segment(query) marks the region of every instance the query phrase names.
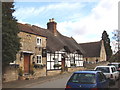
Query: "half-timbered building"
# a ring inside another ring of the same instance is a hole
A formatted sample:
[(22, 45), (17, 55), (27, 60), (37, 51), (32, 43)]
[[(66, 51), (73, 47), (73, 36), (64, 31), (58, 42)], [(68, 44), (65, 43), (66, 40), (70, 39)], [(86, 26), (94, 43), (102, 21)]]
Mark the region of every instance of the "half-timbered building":
[[(19, 69), (18, 73), (19, 75), (28, 76), (39, 77), (48, 75), (52, 75), (66, 71), (70, 71), (79, 70), (82, 68), (83, 68), (83, 52), (84, 52), (77, 42), (71, 37), (68, 37), (61, 34), (57, 29), (57, 23), (53, 20), (55, 19), (50, 19), (48, 23), (47, 24), (47, 29), (42, 28), (37, 26), (28, 24), (24, 24), (18, 23), (18, 28), (19, 26), (20, 31), (18, 35), (21, 39), (20, 41), (21, 45), (21, 49), (16, 56), (17, 56), (16, 60), (12, 63), (10, 63), (11, 67), (13, 65), (15, 65), (20, 68)], [(7, 74), (6, 77), (8, 77)]]

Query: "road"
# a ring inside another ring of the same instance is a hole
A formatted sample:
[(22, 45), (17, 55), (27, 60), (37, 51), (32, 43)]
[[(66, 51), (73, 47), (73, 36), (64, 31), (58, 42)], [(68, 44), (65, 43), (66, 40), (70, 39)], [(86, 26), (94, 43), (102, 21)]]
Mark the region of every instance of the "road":
[(68, 77), (64, 77), (64, 78), (59, 79), (46, 82), (42, 84), (37, 84), (33, 86), (28, 87), (31, 88), (65, 88), (66, 83), (68, 79)]
[(116, 81), (115, 85), (111, 85), (110, 88), (119, 88), (120, 90), (120, 79)]
[[(70, 76), (71, 75), (67, 76), (57, 79), (52, 80), (42, 83), (37, 83), (33, 85), (29, 85), (24, 88), (65, 88), (66, 83), (68, 80)], [(120, 80), (116, 81), (116, 84), (115, 85), (111, 85), (110, 88), (118, 88), (119, 87), (120, 89)]]

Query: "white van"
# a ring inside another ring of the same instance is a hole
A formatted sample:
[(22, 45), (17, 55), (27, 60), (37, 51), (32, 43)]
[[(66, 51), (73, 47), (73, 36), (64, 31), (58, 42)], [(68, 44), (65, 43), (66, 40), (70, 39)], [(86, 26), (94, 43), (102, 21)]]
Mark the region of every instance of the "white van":
[(97, 66), (96, 65), (95, 70), (100, 71), (104, 72), (103, 73), (106, 77), (107, 78), (108, 78), (115, 81), (115, 80), (119, 79), (119, 72), (117, 71), (115, 66)]

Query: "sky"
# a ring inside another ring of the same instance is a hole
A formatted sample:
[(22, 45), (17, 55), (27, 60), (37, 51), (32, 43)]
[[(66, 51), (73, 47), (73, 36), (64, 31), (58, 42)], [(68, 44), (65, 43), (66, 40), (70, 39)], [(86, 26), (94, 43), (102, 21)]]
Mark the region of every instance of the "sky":
[(19, 0), (15, 0), (15, 10), (16, 10), (13, 14), (19, 22), (24, 24), (27, 23), (32, 25), (36, 25), (43, 28), (47, 28), (47, 25), (46, 25), (49, 20), (49, 19), (54, 18), (57, 23), (57, 30), (62, 34), (69, 37), (73, 37), (78, 43), (92, 42), (101, 40), (101, 37), (104, 30), (106, 30), (108, 34), (110, 39), (111, 39), (111, 45), (113, 50), (114, 48), (114, 42), (112, 38), (113, 36), (112, 32), (117, 29), (118, 29), (118, 3), (120, 0), (63, 0), (40, 0), (28, 1), (24, 2)]

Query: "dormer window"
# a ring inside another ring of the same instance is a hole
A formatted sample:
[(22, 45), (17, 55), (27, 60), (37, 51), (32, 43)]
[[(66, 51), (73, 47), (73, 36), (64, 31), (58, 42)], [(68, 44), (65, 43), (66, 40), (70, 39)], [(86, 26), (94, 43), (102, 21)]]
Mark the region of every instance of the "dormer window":
[(37, 45), (41, 45), (42, 41), (40, 37), (37, 37), (37, 41), (36, 39)]

